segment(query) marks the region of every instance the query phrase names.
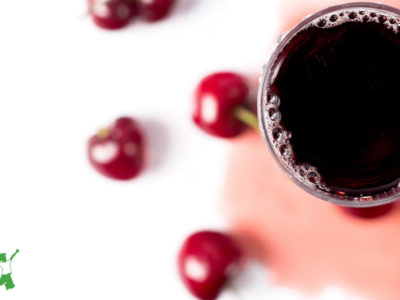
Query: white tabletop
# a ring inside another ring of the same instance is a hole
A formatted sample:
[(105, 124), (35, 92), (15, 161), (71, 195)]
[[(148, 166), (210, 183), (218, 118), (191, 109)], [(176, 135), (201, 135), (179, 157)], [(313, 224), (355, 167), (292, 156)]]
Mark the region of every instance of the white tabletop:
[[(277, 0), (260, 1), (256, 0), (179, 0), (173, 14), (165, 21), (153, 24), (135, 22), (124, 30), (109, 32), (95, 27), (89, 18), (81, 18), (85, 10), (85, 0), (63, 1), (58, 0), (14, 1), (2, 0), (0, 14), (0, 124), (2, 140), (0, 151), (0, 252), (11, 254), (18, 248), (20, 252), (13, 262), (15, 289), (6, 292), (4, 286), (0, 287), (0, 299), (119, 299), (191, 299), (177, 277), (175, 259), (180, 243), (192, 231), (207, 228), (224, 229), (226, 225), (219, 209), (219, 198), (223, 182), (229, 142), (209, 137), (195, 128), (190, 119), (192, 93), (195, 85), (207, 73), (222, 70), (235, 70), (255, 79), (278, 35)], [(85, 152), (87, 138), (99, 127), (106, 125), (120, 115), (130, 115), (139, 119), (145, 126), (151, 152), (149, 164), (142, 176), (130, 182), (115, 182), (101, 177), (88, 164)], [(254, 279), (241, 291), (245, 299), (303, 299), (296, 292), (268, 287), (264, 272), (256, 265), (246, 276)], [(236, 299), (227, 292), (221, 299)]]

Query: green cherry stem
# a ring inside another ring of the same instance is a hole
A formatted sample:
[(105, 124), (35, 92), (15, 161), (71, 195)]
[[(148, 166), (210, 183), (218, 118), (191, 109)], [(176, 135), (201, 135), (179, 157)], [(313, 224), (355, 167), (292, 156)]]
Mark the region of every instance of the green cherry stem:
[(86, 11), (81, 14), (80, 19), (85, 19), (93, 14), (94, 4), (95, 3), (90, 3), (87, 8)]
[(234, 108), (233, 113), (234, 117), (247, 125), (252, 128), (258, 131), (259, 131), (259, 124), (257, 116), (252, 111), (247, 108), (243, 106), (238, 106)]
[(97, 135), (99, 138), (104, 139), (108, 137), (109, 135), (109, 129), (107, 128), (102, 128), (98, 130)]

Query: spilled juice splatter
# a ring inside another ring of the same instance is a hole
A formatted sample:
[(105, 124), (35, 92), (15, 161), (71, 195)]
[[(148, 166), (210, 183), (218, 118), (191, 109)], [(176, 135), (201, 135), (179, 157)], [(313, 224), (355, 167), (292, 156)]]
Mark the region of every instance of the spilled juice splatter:
[(359, 219), (345, 213), (337, 207), (313, 197), (292, 183), (278, 167), (267, 151), (260, 136), (256, 133), (248, 133), (235, 142), (230, 158), (223, 201), (223, 207), (225, 215), (235, 232), (248, 240), (249, 251), (255, 253), (267, 268), (276, 274), (276, 284), (281, 284), (298, 289), (306, 293), (317, 293), (329, 286), (336, 285), (358, 295), (373, 299), (397, 300), (400, 289), (398, 282), (400, 275), (400, 241), (397, 237), (400, 230), (400, 209), (396, 208), (383, 217), (371, 220)]

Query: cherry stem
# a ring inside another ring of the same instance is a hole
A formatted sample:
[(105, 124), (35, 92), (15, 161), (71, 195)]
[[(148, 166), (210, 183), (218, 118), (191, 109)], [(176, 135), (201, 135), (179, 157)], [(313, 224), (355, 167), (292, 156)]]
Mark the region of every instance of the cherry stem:
[(93, 14), (93, 4), (89, 4), (89, 5), (85, 12), (82, 12), (81, 16), (78, 18), (82, 19), (85, 19)]
[(259, 131), (259, 122), (257, 116), (252, 111), (247, 108), (243, 106), (236, 106), (233, 111), (234, 117), (247, 125), (252, 128), (258, 131)]
[(230, 281), (227, 285), (227, 290), (231, 292), (231, 294), (233, 294), (237, 300), (243, 300), (243, 299), (240, 293), (239, 292), (239, 291), (235, 284), (231, 282)]
[(102, 128), (98, 130), (97, 135), (99, 138), (104, 139), (108, 137), (109, 133), (109, 129), (105, 128)]

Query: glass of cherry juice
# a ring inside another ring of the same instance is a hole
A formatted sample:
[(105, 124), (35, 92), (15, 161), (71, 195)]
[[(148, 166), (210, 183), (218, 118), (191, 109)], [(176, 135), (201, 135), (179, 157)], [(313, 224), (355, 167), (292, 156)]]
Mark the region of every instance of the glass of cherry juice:
[(267, 147), (284, 172), (299, 186), (316, 197), (342, 206), (355, 207), (370, 207), (390, 203), (400, 198), (400, 9), (373, 3), (350, 3), (327, 8), (307, 17), (291, 30), (282, 36), (268, 63), (264, 67), (260, 83), (258, 106), (262, 133)]

